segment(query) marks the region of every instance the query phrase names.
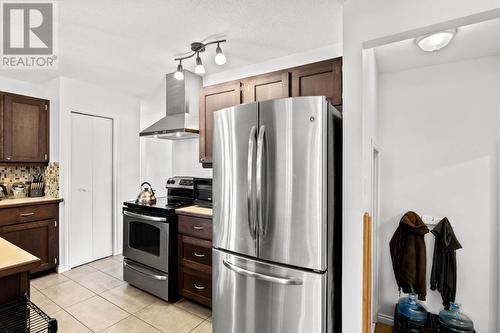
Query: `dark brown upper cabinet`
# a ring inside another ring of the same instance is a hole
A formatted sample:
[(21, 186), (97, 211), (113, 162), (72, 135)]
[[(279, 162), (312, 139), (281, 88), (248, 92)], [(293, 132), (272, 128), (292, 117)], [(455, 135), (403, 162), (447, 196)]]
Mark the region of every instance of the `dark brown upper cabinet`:
[(48, 163), (49, 159), (49, 101), (41, 99), (7, 93), (0, 93), (1, 101), (1, 163)]
[(253, 102), (279, 98), (289, 97), (289, 72), (285, 70), (265, 74), (252, 77), (242, 80), (242, 91), (243, 103)]
[(225, 108), (237, 105), (241, 103), (241, 81), (233, 81), (225, 83), (202, 88), (200, 99), (200, 126), (199, 141), (200, 145), (199, 152), (200, 161), (204, 167), (211, 167), (212, 159), (213, 122), (213, 115), (215, 111)]
[(245, 103), (292, 96), (325, 96), (333, 105), (338, 107), (342, 105), (342, 58), (336, 58), (269, 73), (211, 86), (205, 87), (201, 90), (200, 105), (200, 127), (199, 125), (200, 161), (204, 167), (212, 167), (213, 117), (213, 113), (217, 110)]
[(336, 106), (342, 105), (342, 58), (337, 58), (328, 60), (297, 67), (290, 70), (291, 74), (291, 85), (292, 96), (326, 96), (331, 103)]

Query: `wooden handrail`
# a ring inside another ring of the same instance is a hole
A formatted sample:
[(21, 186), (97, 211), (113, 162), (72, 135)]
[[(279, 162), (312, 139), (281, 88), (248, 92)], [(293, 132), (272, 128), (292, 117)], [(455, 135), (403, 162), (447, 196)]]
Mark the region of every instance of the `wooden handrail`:
[(371, 333), (371, 316), (372, 294), (372, 219), (369, 213), (365, 213), (363, 217), (363, 300), (362, 321), (363, 333)]

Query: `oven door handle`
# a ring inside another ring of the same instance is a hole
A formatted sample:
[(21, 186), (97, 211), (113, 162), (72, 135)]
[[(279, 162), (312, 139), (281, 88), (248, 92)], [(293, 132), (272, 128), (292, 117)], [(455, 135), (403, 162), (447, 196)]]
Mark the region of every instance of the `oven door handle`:
[(163, 217), (158, 217), (140, 214), (134, 213), (127, 211), (123, 211), (123, 214), (130, 217), (146, 220), (151, 221), (162, 222), (166, 222), (167, 220), (167, 218)]
[(123, 264), (126, 267), (132, 270), (137, 273), (146, 277), (151, 278), (156, 280), (165, 281), (167, 280), (167, 276), (158, 275), (154, 274), (150, 274), (150, 273), (138, 267), (136, 267), (124, 261)]

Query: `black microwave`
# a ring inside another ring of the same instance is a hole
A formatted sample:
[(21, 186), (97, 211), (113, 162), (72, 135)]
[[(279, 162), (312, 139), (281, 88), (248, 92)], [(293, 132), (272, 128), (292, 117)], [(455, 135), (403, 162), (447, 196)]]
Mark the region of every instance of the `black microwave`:
[(202, 207), (212, 208), (212, 178), (194, 178), (194, 203)]

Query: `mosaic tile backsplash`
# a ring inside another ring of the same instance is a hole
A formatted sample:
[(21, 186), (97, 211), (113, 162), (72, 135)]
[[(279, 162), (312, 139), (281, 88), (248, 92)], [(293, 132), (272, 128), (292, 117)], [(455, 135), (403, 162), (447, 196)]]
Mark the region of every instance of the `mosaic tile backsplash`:
[(46, 169), (45, 167), (45, 172), (44, 176), (45, 182), (45, 196), (48, 196), (54, 198), (58, 198), (59, 196), (59, 164), (56, 162), (52, 163), (50, 163)]
[(44, 175), (45, 187), (45, 196), (58, 197), (59, 191), (59, 167), (58, 163), (50, 163), (48, 167), (42, 166), (0, 166), (0, 183), (6, 186), (9, 193), (13, 184), (19, 182), (25, 183), (27, 182), (31, 182), (33, 177), (40, 174)]

